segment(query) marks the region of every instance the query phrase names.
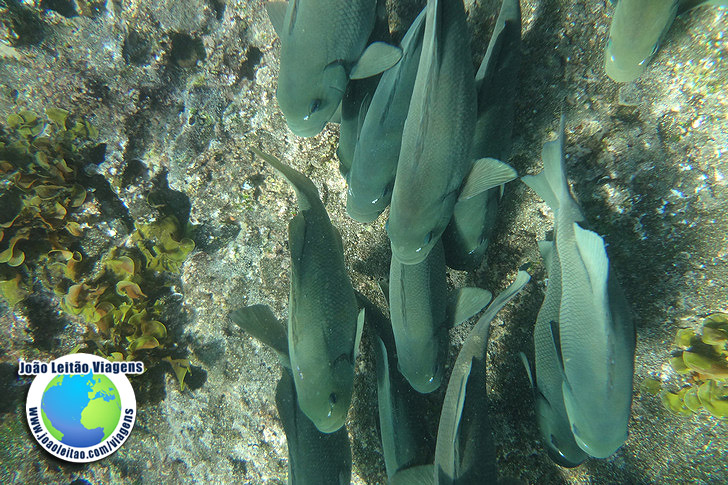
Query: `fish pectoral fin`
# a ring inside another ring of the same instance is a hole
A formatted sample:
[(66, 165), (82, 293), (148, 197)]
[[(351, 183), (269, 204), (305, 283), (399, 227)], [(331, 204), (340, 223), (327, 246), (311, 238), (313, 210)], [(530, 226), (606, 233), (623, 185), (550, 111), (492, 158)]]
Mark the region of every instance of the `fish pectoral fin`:
[(562, 380), (566, 380), (563, 358), (561, 350), (560, 338), (559, 323), (553, 320), (549, 322), (549, 329), (551, 334), (552, 342), (554, 346), (556, 354), (561, 375), (562, 375)]
[(575, 241), (582, 260), (588, 275), (592, 293), (594, 298), (606, 305), (607, 284), (609, 269), (609, 263), (605, 248), (604, 241), (599, 235), (592, 231), (581, 228), (578, 223), (574, 223)]
[(502, 185), (518, 177), (517, 172), (510, 166), (500, 161), (493, 158), (483, 158), (474, 162), (470, 172), (467, 177), (458, 198), (458, 201), (466, 200), (492, 188)]
[(277, 352), (283, 365), (290, 368), (290, 364), (288, 347), (288, 343), (285, 326), (276, 318), (271, 309), (267, 305), (257, 304), (232, 311), (229, 315), (230, 319), (248, 333)]
[(281, 33), (284, 32), (284, 26), (288, 3), (287, 1), (272, 1), (265, 4), (268, 16), (275, 31), (278, 37), (281, 38)]
[(455, 326), (460, 324), (472, 317), (484, 308), (492, 300), (492, 293), (484, 289), (471, 287), (457, 289), (449, 294), (446, 315), (446, 321), (449, 326)]
[(374, 42), (367, 47), (349, 73), (349, 79), (364, 79), (378, 74), (392, 67), (397, 64), (402, 56), (402, 50), (398, 47), (382, 42)]
[(519, 356), (524, 366), (525, 370), (531, 385), (534, 390), (536, 387), (535, 379), (534, 378), (532, 368), (529, 362), (527, 357), (524, 352), (519, 352)]
[(306, 223), (305, 218), (300, 212), (290, 220), (288, 228), (289, 236), (289, 248), (291, 255), (292, 261), (297, 262), (301, 261), (303, 254), (303, 249), (305, 241)]
[(357, 319), (357, 324), (353, 355), (352, 364), (354, 364), (359, 354), (360, 345), (365, 319), (365, 308), (362, 308), (359, 312)]
[(389, 485), (434, 485), (435, 481), (434, 474), (434, 464), (427, 464), (425, 465), (418, 465), (398, 471), (393, 475), (389, 481)]

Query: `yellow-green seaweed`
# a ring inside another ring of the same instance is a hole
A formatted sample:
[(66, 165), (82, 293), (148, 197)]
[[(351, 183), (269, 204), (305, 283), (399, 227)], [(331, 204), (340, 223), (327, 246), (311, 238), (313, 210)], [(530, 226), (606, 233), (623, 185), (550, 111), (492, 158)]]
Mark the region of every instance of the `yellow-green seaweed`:
[(683, 388), (677, 392), (667, 391), (663, 391), (661, 394), (661, 398), (664, 405), (671, 412), (678, 415), (688, 416), (692, 414), (692, 411), (685, 405), (684, 398), (688, 388)]
[(699, 334), (691, 329), (679, 329), (676, 335), (675, 344), (679, 349), (674, 352), (670, 359), (670, 365), (677, 373), (686, 376), (688, 385), (677, 392), (666, 390), (661, 393), (662, 401), (666, 408), (675, 414), (686, 415), (705, 409), (713, 416), (720, 419), (728, 419), (728, 313), (713, 313), (703, 320)]
[[(165, 217), (144, 224), (138, 223), (132, 238), (132, 247), (113, 248), (104, 255), (93, 274), (94, 260), (84, 261), (84, 249), (79, 247), (83, 229), (79, 217), (89, 194), (76, 176), (82, 149), (99, 134), (87, 120), (59, 108), (47, 108), (44, 118), (28, 111), (10, 114), (0, 130), (0, 182), (5, 184), (0, 200), (0, 295), (11, 307), (21, 303), (27, 296), (31, 281), (36, 278), (61, 298), (61, 308), (69, 314), (81, 317), (89, 326), (85, 338), (86, 349), (113, 360), (143, 359), (153, 364), (171, 353), (166, 326), (160, 321), (161, 303), (155, 296), (162, 281), (156, 272), (177, 272), (195, 245), (174, 217)], [(185, 372), (175, 372), (183, 389)], [(183, 368), (184, 359), (178, 359), (171, 365)]]

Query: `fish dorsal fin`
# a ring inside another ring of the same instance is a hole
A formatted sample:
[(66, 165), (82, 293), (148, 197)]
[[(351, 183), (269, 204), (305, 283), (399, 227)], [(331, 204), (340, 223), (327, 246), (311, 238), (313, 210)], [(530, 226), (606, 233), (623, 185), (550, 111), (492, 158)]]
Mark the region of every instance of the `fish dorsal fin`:
[[(454, 460), (453, 464), (456, 469), (460, 461), (458, 456), (460, 436), (462, 429), (462, 425), (463, 411), (466, 398), (466, 393), (473, 362), (471, 357), (467, 363), (467, 367), (462, 375), (462, 379), (459, 383), (456, 405), (454, 412), (456, 417), (453, 423), (455, 429), (449, 430), (445, 430), (448, 437), (448, 443), (454, 454)], [(442, 431), (438, 428), (438, 434)], [(450, 420), (445, 421), (450, 423)]]
[(301, 260), (303, 253), (303, 249), (305, 241), (306, 223), (305, 219), (302, 214), (299, 213), (290, 220), (288, 225), (289, 241), (289, 252), (290, 250), (292, 260), (297, 261)]
[(433, 464), (428, 464), (424, 465), (419, 465), (398, 471), (389, 481), (389, 485), (434, 485), (435, 481)]
[(271, 23), (278, 37), (281, 38), (281, 34), (284, 30), (286, 14), (288, 7), (288, 1), (270, 1), (265, 6), (266, 10)]
[(555, 250), (554, 241), (538, 241), (538, 248), (543, 260), (547, 270), (547, 272), (550, 276), (552, 273), (552, 267), (553, 255)]
[(356, 333), (354, 347), (354, 357), (351, 364), (354, 364), (359, 354), (361, 341), (365, 319), (365, 308), (361, 308), (358, 314), (357, 321)]
[(402, 55), (402, 50), (398, 47), (382, 42), (374, 42), (367, 47), (349, 73), (349, 79), (364, 79), (378, 74), (394, 66), (400, 59)]
[(533, 374), (532, 368), (529, 362), (527, 357), (524, 352), (519, 352), (519, 356), (526, 371), (527, 376), (531, 385), (535, 390), (536, 384)]
[(473, 287), (466, 287), (454, 291), (449, 295), (447, 309), (447, 321), (450, 326), (454, 326), (459, 325), (479, 312), (492, 300), (492, 293), (484, 289)]
[(481, 158), (474, 163), (468, 175), (460, 193), (458, 200), (460, 201), (469, 199), (485, 191), (506, 183), (518, 177), (517, 172), (510, 166), (500, 161), (493, 158)]
[(482, 86), (492, 86), (492, 79), (496, 71), (502, 67), (504, 61), (508, 56), (509, 52), (503, 49), (507, 47), (513, 48), (511, 44), (506, 42), (509, 38), (510, 30), (518, 28), (518, 36), (520, 39), (520, 30), (521, 24), (519, 0), (503, 0), (490, 41), (487, 47), (486, 53), (475, 77), (476, 89), (479, 93)]
[(280, 359), (283, 365), (290, 368), (290, 364), (288, 348), (288, 344), (285, 326), (276, 318), (271, 309), (267, 305), (257, 304), (232, 311), (229, 315), (230, 319), (248, 333), (264, 344), (269, 346), (278, 353)]
[(603, 240), (597, 233), (581, 228), (577, 223), (573, 223), (575, 235), (575, 241), (588, 276), (592, 293), (595, 299), (600, 302), (600, 308), (607, 308), (607, 303), (606, 299), (609, 264)]

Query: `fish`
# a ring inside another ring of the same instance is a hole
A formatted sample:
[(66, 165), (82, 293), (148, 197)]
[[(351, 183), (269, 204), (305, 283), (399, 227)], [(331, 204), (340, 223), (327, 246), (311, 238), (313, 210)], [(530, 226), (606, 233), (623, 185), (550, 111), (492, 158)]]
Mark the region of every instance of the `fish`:
[(289, 222), (289, 247), (291, 254), (291, 266), (287, 337), (290, 361), (298, 400), (302, 411), (323, 433), (331, 433), (341, 428), (345, 423), (352, 396), (354, 368), (364, 323), (364, 310), (359, 310), (355, 294), (345, 267), (341, 236), (331, 222), (312, 181), (301, 173), (284, 164), (280, 160), (253, 147), (253, 152), (267, 162), (291, 184), (297, 195), (299, 211)]
[(284, 369), (277, 385), (275, 398), (278, 411), (286, 435), (289, 456), (288, 471), (288, 483), (292, 485), (349, 485), (351, 481), (351, 471), (352, 459), (347, 427), (343, 426), (333, 433), (322, 433), (301, 410), (299, 406), (293, 377), (288, 369)]
[[(592, 457), (607, 458), (627, 440), (634, 368), (635, 331), (631, 310), (610, 266), (603, 238), (586, 227), (586, 221), (581, 209), (570, 193), (563, 160), (564, 120), (562, 116), (558, 139), (544, 144), (542, 152), (543, 171), (537, 175), (522, 177), (522, 181), (538, 194), (554, 211), (554, 237), (551, 244), (541, 243), (541, 250), (550, 260), (553, 275), (558, 275), (560, 291), (548, 291), (539, 317), (541, 325), (536, 328), (535, 345), (549, 347), (537, 349), (537, 357), (555, 352), (562, 381), (561, 391), (572, 434), (579, 448)], [(554, 397), (550, 402), (558, 408), (558, 399)], [(539, 372), (537, 363), (537, 381), (539, 386)], [(550, 273), (549, 285), (554, 284)]]
[(428, 0), (426, 7), (425, 29), (421, 54), (407, 116), (404, 126), (387, 227), (394, 258), (404, 264), (416, 264), (422, 262), (439, 240), (452, 215), (458, 192), (472, 165), (470, 154), (476, 115), (476, 96), (468, 27), (462, 0)]
[[(475, 76), (478, 109), (470, 158), (491, 157), (496, 160), (506, 160), (510, 152), (514, 113), (514, 104), (520, 66), (521, 19), (520, 4), (518, 0), (504, 0), (484, 58)], [(499, 185), (467, 199), (459, 198), (454, 207), (453, 215), (443, 235), (447, 266), (459, 270), (473, 270), (482, 264), (496, 220), (498, 204), (503, 192), (503, 186)], [(493, 168), (493, 175), (499, 175), (497, 171), (501, 171), (504, 180), (517, 178), (516, 171), (504, 164)]]
[(391, 198), (402, 139), (402, 133), (410, 102), (420, 59), (425, 22), (425, 10), (423, 9), (408, 30), (401, 42), (402, 58), (395, 66), (384, 72), (362, 119), (361, 128), (354, 150), (351, 170), (347, 179), (348, 184), (347, 197), (347, 212), (355, 220), (366, 223), (375, 220), (388, 206)]
[(350, 79), (363, 79), (377, 74), (395, 65), (401, 56), (400, 48), (381, 42), (366, 45), (375, 23), (377, 0), (292, 0), (288, 2), (277, 1), (266, 4), (268, 15), (281, 42), (280, 65), (276, 95), (279, 106), (291, 131), (298, 136), (311, 137), (320, 133), (339, 107)]
[(339, 141), (336, 154), (339, 160), (339, 170), (341, 175), (348, 180), (353, 162), (355, 149), (360, 134), (363, 116), (367, 111), (368, 107), (379, 81), (379, 76), (375, 76), (360, 80), (353, 80), (348, 83), (341, 105), (341, 118), (339, 128)]
[(616, 82), (625, 83), (633, 81), (642, 75), (650, 61), (657, 52), (662, 41), (677, 15), (703, 4), (727, 7), (728, 0), (618, 0), (611, 0), (616, 3), (605, 52), (605, 70), (608, 76)]
[[(360, 135), (364, 116), (367, 111), (373, 95), (378, 86), (381, 75), (376, 75), (367, 78), (349, 81), (346, 88), (340, 107), (339, 143), (337, 149), (337, 156), (339, 160), (339, 169), (342, 176), (348, 179), (354, 157), (355, 148)], [(377, 9), (377, 16), (374, 28), (367, 43), (382, 42), (388, 42), (390, 38), (385, 0), (378, 0)]]
[[(288, 483), (294, 485), (317, 485), (321, 484), (346, 485), (350, 484), (352, 458), (346, 425), (333, 433), (322, 433), (301, 410), (298, 401), (289, 358), (285, 325), (280, 322), (267, 305), (257, 304), (230, 312), (230, 318), (244, 330), (277, 352), (283, 368), (276, 389), (275, 399), (277, 408), (286, 436), (288, 448)], [(326, 459), (320, 460), (323, 455)]]
[(491, 294), (487, 290), (476, 288), (463, 288), (448, 298), (446, 280), (446, 270), (442, 243), (438, 241), (423, 262), (413, 265), (405, 265), (392, 258), (390, 266), (388, 297), (392, 327), (397, 350), (399, 370), (415, 390), (421, 393), (429, 393), (438, 389), (441, 383), (449, 344), (448, 335), (449, 328), (468, 319), (485, 307), (491, 299)]
[(458, 354), (448, 383), (439, 421), (434, 464), (435, 484), (471, 484), (475, 485), (496, 483), (497, 472), (495, 458), (495, 450), (490, 428), (488, 413), (488, 399), (486, 389), (486, 357), (490, 326), (497, 313), (528, 283), (530, 277), (526, 271), (519, 271), (514, 282), (496, 297), (488, 307), (470, 332)]
[(387, 475), (390, 481), (400, 471), (416, 466), (431, 463), (435, 444), (422, 418), (427, 411), (427, 400), (413, 389), (398, 370), (398, 359), (390, 322), (377, 307), (362, 295), (358, 295), (361, 306), (366, 309), (366, 324), (368, 328), (373, 328), (375, 332), (373, 345), (376, 365), (377, 385), (377, 396), (381, 439)]
[(551, 241), (539, 241), (539, 248), (546, 267), (549, 279), (544, 300), (537, 317), (533, 337), (535, 353), (535, 378), (525, 354), (521, 354), (534, 394), (536, 416), (542, 441), (550, 458), (559, 465), (568, 468), (576, 467), (589, 457), (576, 443), (564, 403), (562, 391), (563, 383), (563, 373), (558, 338), (559, 311), (561, 300), (561, 271), (558, 256)]

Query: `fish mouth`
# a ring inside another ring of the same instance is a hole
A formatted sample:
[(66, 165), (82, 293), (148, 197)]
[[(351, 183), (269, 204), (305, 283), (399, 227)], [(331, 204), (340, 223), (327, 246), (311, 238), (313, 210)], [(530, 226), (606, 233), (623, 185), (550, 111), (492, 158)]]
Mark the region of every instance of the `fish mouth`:
[(376, 220), (381, 213), (381, 211), (362, 211), (347, 201), (347, 207), (346, 205), (347, 212), (351, 218), (361, 223), (370, 223)]
[(433, 392), (439, 388), (441, 383), (441, 378), (434, 376), (426, 382), (418, 381), (408, 381), (414, 390), (422, 394), (428, 394)]
[(397, 250), (393, 247), (392, 255), (394, 259), (398, 262), (405, 265), (413, 265), (418, 264), (424, 261), (429, 253), (429, 249), (423, 247), (418, 249), (414, 251), (407, 251)]
[(320, 432), (329, 434), (337, 431), (343, 427), (346, 421), (331, 420), (329, 419), (322, 422), (316, 423), (316, 427)]
[(296, 135), (302, 137), (312, 137), (317, 135), (325, 128), (326, 122), (316, 124), (312, 122), (295, 122), (287, 120), (287, 124), (290, 130)]
[(636, 79), (644, 71), (644, 67), (638, 67), (631, 69), (622, 69), (618, 68), (615, 62), (607, 59), (605, 63), (605, 72), (613, 81), (621, 83), (627, 83)]

